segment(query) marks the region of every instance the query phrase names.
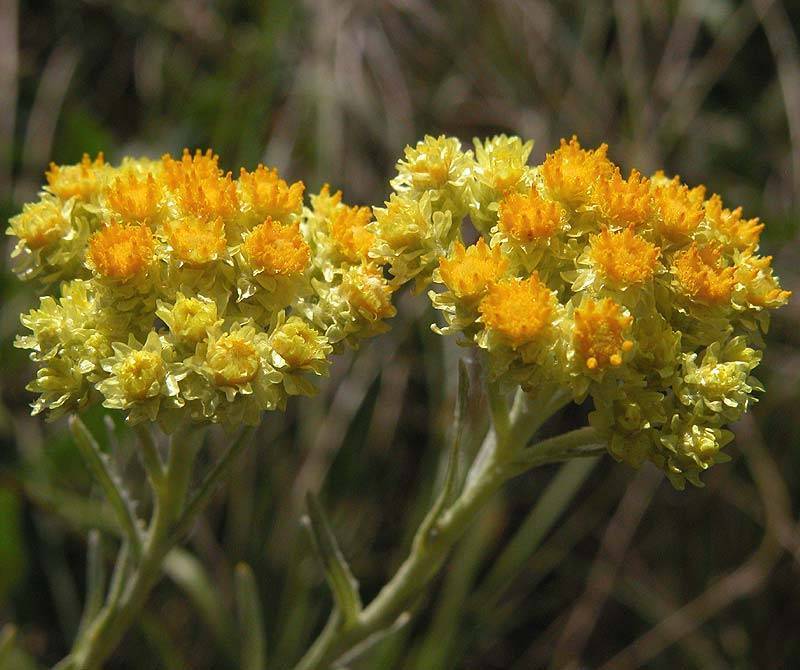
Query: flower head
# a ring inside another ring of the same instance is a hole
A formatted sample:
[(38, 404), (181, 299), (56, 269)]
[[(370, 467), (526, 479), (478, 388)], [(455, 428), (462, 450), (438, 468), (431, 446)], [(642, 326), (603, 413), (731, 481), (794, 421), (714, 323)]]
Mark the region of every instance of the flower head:
[(62, 166), (51, 163), (46, 175), (49, 191), (61, 199), (67, 200), (74, 197), (81, 201), (88, 201), (95, 197), (100, 190), (101, 182), (101, 174), (105, 164), (103, 153), (101, 151), (93, 161), (88, 154), (84, 153), (81, 161), (78, 165)]
[(550, 325), (554, 311), (555, 299), (551, 291), (539, 281), (538, 276), (535, 272), (526, 280), (518, 279), (504, 280), (490, 285), (486, 294), (479, 306), (482, 321), (489, 329), (498, 333), (506, 339), (513, 348), (532, 342)]
[(89, 242), (87, 257), (92, 267), (99, 275), (110, 279), (127, 280), (145, 271), (153, 261), (155, 246), (151, 232), (147, 227), (139, 225), (126, 225), (113, 223), (93, 235)]
[(556, 202), (543, 199), (534, 186), (527, 195), (514, 192), (505, 196), (499, 206), (499, 227), (508, 236), (521, 243), (530, 243), (537, 240), (549, 238), (557, 232), (562, 224), (563, 208)]
[(562, 138), (559, 149), (548, 155), (541, 167), (541, 174), (545, 187), (552, 198), (567, 206), (574, 207), (584, 204), (588, 201), (595, 183), (598, 179), (608, 178), (614, 172), (614, 166), (606, 157), (608, 148), (606, 143), (593, 150), (584, 150), (574, 135), (568, 143)]
[(688, 248), (679, 252), (674, 258), (672, 269), (682, 293), (695, 300), (711, 305), (718, 305), (729, 301), (733, 290), (735, 268), (722, 266), (721, 262), (722, 258), (720, 249), (718, 245), (699, 246), (694, 241)]
[(224, 254), (227, 248), (225, 230), (221, 219), (217, 218), (209, 220), (190, 216), (186, 216), (167, 222), (164, 227), (165, 237), (171, 249), (171, 254), (173, 258), (190, 266), (201, 266), (216, 260)]
[(372, 218), (372, 210), (368, 207), (358, 207), (343, 205), (332, 215), (331, 228), (331, 235), (338, 250), (349, 262), (358, 262), (366, 258), (375, 241), (375, 236), (367, 227)]
[(263, 220), (267, 218), (284, 221), (289, 215), (299, 214), (302, 208), (303, 195), (305, 187), (301, 180), (290, 185), (284, 180), (280, 178), (277, 169), (269, 169), (260, 164), (252, 173), (241, 168), (238, 184), (241, 203), (251, 211), (258, 220)]
[(587, 370), (601, 370), (609, 366), (620, 366), (623, 361), (622, 354), (633, 349), (633, 342), (624, 336), (632, 322), (632, 317), (623, 314), (619, 305), (609, 298), (605, 298), (599, 301), (590, 298), (574, 311), (574, 330), (573, 339), (576, 351), (583, 360)]
[(605, 224), (616, 228), (639, 227), (648, 222), (652, 214), (652, 199), (649, 179), (645, 178), (637, 171), (633, 170), (628, 178), (624, 179), (617, 168), (608, 179), (600, 177), (595, 184), (589, 198), (589, 204), (599, 214), (601, 219)]
[(105, 195), (106, 201), (110, 209), (116, 213), (122, 221), (129, 223), (148, 223), (156, 213), (161, 196), (160, 188), (152, 174), (144, 176), (137, 176), (132, 170), (117, 178), (106, 188)]
[(451, 258), (441, 257), (439, 271), (442, 281), (458, 298), (472, 299), (480, 297), (486, 292), (490, 285), (499, 279), (505, 271), (508, 262), (502, 257), (500, 248), (490, 249), (482, 237), (476, 244), (466, 248), (460, 243), (456, 243)]
[(280, 224), (268, 218), (265, 222), (254, 228), (246, 238), (243, 245), (244, 251), (251, 265), (258, 271), (270, 275), (296, 275), (302, 273), (307, 267), (310, 257), (310, 249), (300, 233), (298, 224), (288, 225)]
[(612, 232), (605, 227), (599, 234), (591, 237), (588, 253), (592, 263), (607, 280), (622, 286), (629, 286), (641, 284), (651, 279), (656, 270), (660, 249), (634, 232), (632, 228), (626, 228), (619, 232)]

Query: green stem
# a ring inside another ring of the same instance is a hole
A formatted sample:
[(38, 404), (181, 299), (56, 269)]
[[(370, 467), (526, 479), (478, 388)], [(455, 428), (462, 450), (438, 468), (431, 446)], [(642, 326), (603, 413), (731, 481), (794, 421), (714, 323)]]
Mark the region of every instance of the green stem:
[(564, 399), (555, 399), (542, 409), (542, 405), (517, 397), (506, 431), (507, 440), (498, 440), (493, 431), (488, 434), (461, 494), (431, 527), (420, 529), (414, 539), (410, 553), (397, 572), (373, 600), (350, 625), (346, 626), (333, 617), (294, 670), (325, 670), (354, 647), (392, 625), (401, 617), (443, 565), (448, 553), (492, 495), (511, 477), (531, 467), (576, 455), (584, 455), (588, 444), (597, 445), (598, 439), (593, 429), (583, 429), (544, 441), (523, 451), (527, 460), (520, 461), (517, 457), (532, 434), (547, 418), (546, 411), (555, 411), (563, 405)]

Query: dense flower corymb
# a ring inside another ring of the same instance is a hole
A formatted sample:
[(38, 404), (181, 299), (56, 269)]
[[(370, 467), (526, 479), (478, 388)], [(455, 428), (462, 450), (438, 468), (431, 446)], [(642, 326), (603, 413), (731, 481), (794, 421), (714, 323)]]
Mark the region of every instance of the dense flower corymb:
[[(445, 321), (433, 329), (485, 350), (491, 378), (508, 387), (566, 389), (579, 402), (589, 395), (595, 407), (589, 420), (607, 440), (611, 455), (637, 466), (648, 459), (664, 469), (675, 486), (699, 482), (699, 473), (726, 457), (721, 450), (731, 437), (722, 427), (742, 415), (761, 388), (751, 373), (761, 357), (757, 348), (768, 323), (767, 310), (782, 306), (789, 297), (772, 273), (770, 258), (758, 255), (758, 239), (764, 224), (744, 217), (740, 208), (728, 210), (717, 195), (706, 196), (705, 186), (690, 187), (660, 171), (648, 178), (634, 169), (627, 178), (609, 159), (607, 145), (585, 150), (575, 137), (565, 141), (538, 166), (527, 165), (532, 143), (500, 136), (474, 143), (475, 151), (457, 152), (454, 138), (425, 138), (400, 161), (392, 197), (432, 204), (433, 211), (450, 217), (458, 233), (465, 211), (481, 236), (471, 245), (454, 233), (430, 276), (439, 287), (429, 295)], [(397, 245), (386, 231), (378, 234), (382, 261), (422, 254), (425, 247), (410, 238)]]
[(18, 276), (37, 280), (47, 290), (40, 307), (21, 317), (31, 334), (19, 337), (16, 345), (29, 350), (39, 369), (29, 388), (39, 394), (33, 410), (56, 416), (101, 401), (106, 407), (125, 411), (130, 422), (156, 421), (169, 430), (186, 419), (227, 424), (257, 423), (263, 411), (284, 406), (287, 396), (314, 393), (314, 379), (327, 373), (332, 352), (385, 329), (383, 320), (394, 315), (393, 290), (371, 253), (374, 235), (368, 228), (372, 217), (370, 207), (351, 207), (325, 189), (311, 200), (328, 208), (303, 210), (304, 183), (286, 183), (275, 170), (260, 165), (252, 172), (242, 169), (237, 180), (219, 167), (219, 157), (211, 151), (185, 152), (177, 159), (166, 154), (160, 161), (125, 158), (118, 167), (85, 155), (77, 166), (50, 166), (41, 198), (11, 219), (8, 233), (18, 238), (12, 254)]

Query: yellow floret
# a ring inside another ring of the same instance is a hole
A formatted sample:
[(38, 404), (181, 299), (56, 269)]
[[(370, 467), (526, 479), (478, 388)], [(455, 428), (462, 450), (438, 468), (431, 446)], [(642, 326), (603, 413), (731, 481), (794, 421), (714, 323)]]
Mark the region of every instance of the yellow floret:
[(625, 338), (624, 334), (632, 322), (632, 317), (622, 314), (619, 305), (610, 299), (606, 298), (599, 301), (589, 299), (580, 307), (576, 309), (574, 315), (575, 327), (573, 335), (574, 346), (578, 354), (584, 359), (586, 366), (589, 370), (602, 369), (608, 366), (619, 366), (622, 362), (622, 353), (630, 350), (634, 346), (631, 341)]
[(69, 221), (64, 217), (60, 206), (50, 198), (33, 204), (25, 205), (22, 213), (9, 220), (10, 226), (9, 231), (24, 241), (29, 249), (39, 249), (53, 243), (62, 238), (69, 228)]
[(611, 174), (610, 178), (599, 177), (589, 199), (589, 204), (593, 206), (606, 224), (618, 227), (641, 226), (649, 220), (652, 214), (652, 201), (649, 180), (641, 175), (638, 171), (633, 169), (628, 179), (624, 179), (618, 169)]
[(380, 269), (370, 265), (353, 266), (343, 275), (341, 289), (346, 301), (373, 321), (389, 318), (396, 314), (396, 310), (391, 301), (393, 290), (384, 277)]
[(672, 241), (680, 241), (685, 239), (693, 233), (703, 219), (704, 215), (702, 203), (705, 188), (701, 186), (690, 190), (686, 185), (682, 184), (677, 176), (668, 182), (662, 173), (657, 173), (654, 177), (653, 197), (656, 213), (655, 229), (664, 237)]
[(192, 266), (204, 265), (219, 258), (226, 251), (226, 239), (224, 227), (222, 221), (218, 218), (206, 220), (192, 216), (188, 216), (166, 223), (164, 227), (165, 236), (172, 250), (172, 256), (176, 259)]
[(156, 314), (167, 323), (173, 336), (180, 340), (191, 343), (196, 343), (206, 338), (208, 329), (219, 323), (216, 303), (210, 300), (203, 300), (192, 297), (188, 298), (178, 292), (174, 306), (170, 309), (160, 307)]
[(67, 166), (59, 166), (51, 162), (48, 170), (45, 174), (50, 192), (65, 200), (75, 196), (80, 200), (87, 200), (97, 193), (99, 185), (98, 176), (98, 169), (105, 166), (104, 154), (100, 151), (93, 162), (88, 154), (84, 153), (80, 164)]
[(547, 328), (551, 322), (554, 310), (554, 297), (551, 291), (538, 279), (538, 275), (535, 271), (528, 279), (513, 279), (498, 282), (490, 285), (487, 294), (478, 306), (484, 324), (490, 329), (504, 336), (514, 349), (537, 339)]
[(489, 285), (498, 280), (506, 270), (509, 261), (502, 257), (500, 247), (490, 249), (483, 238), (479, 238), (478, 242), (466, 249), (460, 242), (456, 244), (450, 258), (441, 257), (439, 261), (439, 271), (443, 282), (457, 298), (476, 298), (482, 296), (486, 291)]
[(719, 245), (711, 245), (700, 247), (694, 242), (688, 248), (676, 254), (673, 264), (672, 269), (684, 294), (696, 300), (710, 304), (721, 304), (730, 300), (734, 284), (734, 267), (721, 267), (721, 254)]
[(149, 174), (144, 177), (137, 177), (132, 171), (123, 177), (119, 177), (106, 189), (105, 196), (108, 207), (121, 217), (123, 221), (134, 223), (145, 222), (149, 221), (156, 213), (160, 198), (160, 189), (153, 176)]
[(151, 231), (143, 225), (133, 225), (111, 224), (94, 234), (89, 242), (87, 257), (94, 270), (103, 277), (126, 280), (140, 273), (149, 267), (153, 259), (155, 246)]
[(614, 166), (606, 157), (608, 147), (605, 143), (595, 150), (584, 150), (574, 135), (568, 143), (562, 138), (559, 149), (548, 155), (541, 167), (541, 174), (547, 189), (553, 198), (573, 207), (583, 204), (588, 200), (592, 187), (598, 178), (607, 178), (614, 172)]
[(624, 286), (640, 284), (649, 280), (654, 274), (659, 257), (660, 249), (635, 233), (632, 228), (628, 228), (615, 233), (603, 228), (600, 234), (591, 237), (589, 254), (592, 261), (601, 274), (607, 279)]
[(280, 178), (277, 169), (268, 169), (260, 163), (254, 172), (249, 172), (241, 167), (239, 181), (242, 199), (261, 220), (270, 217), (278, 219), (293, 213), (299, 213), (302, 207), (302, 200), (305, 187), (302, 181), (296, 182), (290, 185), (284, 180)]
[(243, 247), (248, 260), (254, 268), (270, 275), (294, 275), (302, 273), (308, 265), (310, 258), (310, 249), (300, 233), (298, 224), (284, 225), (267, 218), (265, 222), (254, 228), (245, 240)]
[(237, 334), (229, 333), (221, 336), (209, 345), (206, 355), (206, 363), (212, 374), (214, 382), (217, 386), (235, 387), (244, 385), (254, 379), (260, 366), (260, 359), (254, 346)]
[(527, 195), (516, 193), (510, 193), (502, 200), (499, 206), (499, 227), (505, 234), (519, 242), (528, 243), (538, 239), (549, 238), (558, 231), (561, 226), (562, 208), (557, 202), (546, 200), (541, 197), (534, 186)]
[(372, 211), (370, 207), (360, 207), (343, 205), (332, 215), (331, 228), (331, 235), (339, 252), (350, 262), (358, 262), (366, 258), (375, 241), (375, 235), (365, 228), (370, 223), (372, 216)]
[(165, 374), (165, 365), (161, 355), (156, 352), (145, 350), (131, 352), (116, 371), (116, 376), (119, 381), (120, 388), (126, 399), (133, 401), (141, 401), (157, 393)]

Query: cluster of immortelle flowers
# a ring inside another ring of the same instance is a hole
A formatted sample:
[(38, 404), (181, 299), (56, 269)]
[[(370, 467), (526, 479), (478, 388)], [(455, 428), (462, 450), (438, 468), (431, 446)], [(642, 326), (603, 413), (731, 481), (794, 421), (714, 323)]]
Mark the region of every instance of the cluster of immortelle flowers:
[(342, 346), (383, 330), (382, 320), (393, 315), (392, 288), (365, 252), (372, 237), (365, 231), (372, 210), (343, 204), (341, 192), (331, 194), (327, 186), (304, 208), (304, 183), (287, 183), (273, 170), (260, 166), (252, 173), (242, 169), (237, 180), (220, 169), (216, 154), (185, 151), (178, 160), (166, 154), (160, 161), (126, 159), (117, 167), (87, 156), (77, 165), (50, 167), (42, 196), (10, 221), (9, 233), (19, 238), (12, 254), (18, 276), (38, 281), (47, 290), (39, 307), (22, 316), (22, 324), (32, 332), (16, 341), (40, 366), (29, 389), (39, 394), (33, 413), (49, 410), (51, 418), (101, 401), (106, 407), (126, 410), (129, 422), (156, 421), (170, 431), (184, 418), (230, 425), (257, 424), (263, 411), (284, 407), (287, 396), (314, 393), (313, 378), (327, 373), (331, 354)]
[[(659, 172), (648, 178), (634, 170), (626, 178), (607, 156), (607, 145), (587, 151), (576, 140), (565, 141), (537, 167), (527, 165), (532, 143), (499, 135), (465, 152), (456, 138), (430, 137), (407, 149), (392, 183), (395, 192), (384, 209), (375, 209), (376, 259), (387, 264), (399, 284), (414, 278), (421, 287), (431, 279), (441, 287), (429, 295), (445, 321), (436, 331), (458, 336), (460, 344), (485, 349), (490, 379), (505, 389), (521, 386), (543, 402), (560, 393), (580, 402), (590, 395), (594, 406), (589, 421), (607, 441), (610, 454), (637, 467), (648, 459), (663, 469), (676, 487), (695, 482), (702, 471), (726, 458), (720, 450), (732, 437), (723, 427), (743, 415), (760, 385), (751, 374), (761, 358), (762, 334), (768, 326), (768, 310), (784, 305), (789, 296), (771, 272), (770, 258), (757, 255), (762, 223), (743, 217), (741, 209), (725, 209), (719, 196), (707, 194), (704, 186), (692, 188)], [(478, 234), (477, 242), (465, 245), (460, 223), (467, 214)]]
[(10, 233), (20, 238), (13, 253), (19, 276), (61, 288), (21, 319), (32, 334), (17, 341), (41, 366), (30, 388), (40, 394), (33, 410), (75, 411), (100, 398), (106, 407), (125, 409), (130, 421), (155, 420), (168, 429), (184, 417), (227, 424), (256, 423), (262, 411), (283, 406), (287, 395), (312, 393), (311, 377), (326, 373), (332, 351), (385, 330), (394, 291), (412, 280), (418, 292), (435, 282), (430, 298), (445, 320), (436, 330), (485, 351), (489, 380), (502, 390), (521, 387), (544, 401), (549, 397), (592, 398), (591, 419), (614, 457), (636, 466), (650, 459), (679, 487), (725, 457), (720, 449), (732, 438), (723, 426), (741, 416), (761, 386), (751, 373), (758, 363), (769, 310), (783, 305), (789, 297), (772, 274), (770, 258), (757, 255), (761, 223), (723, 206), (720, 198), (659, 172), (648, 178), (633, 170), (627, 178), (607, 157), (607, 145), (585, 151), (573, 137), (535, 166), (527, 164), (533, 143), (499, 135), (465, 152), (457, 139), (441, 136), (407, 147), (385, 207), (351, 207), (326, 186), (303, 207), (303, 183), (289, 184), (263, 165), (234, 179), (221, 171), (212, 152), (153, 161), (125, 159), (117, 168), (87, 157), (78, 165), (50, 168), (42, 198), (11, 220)]

